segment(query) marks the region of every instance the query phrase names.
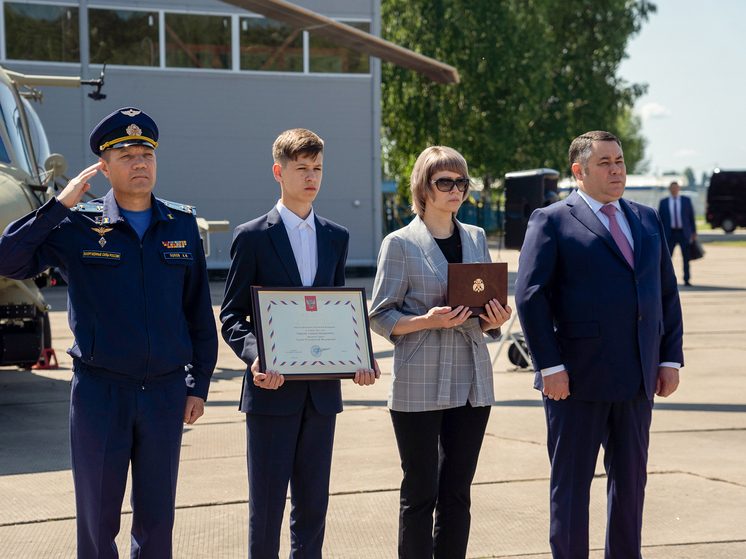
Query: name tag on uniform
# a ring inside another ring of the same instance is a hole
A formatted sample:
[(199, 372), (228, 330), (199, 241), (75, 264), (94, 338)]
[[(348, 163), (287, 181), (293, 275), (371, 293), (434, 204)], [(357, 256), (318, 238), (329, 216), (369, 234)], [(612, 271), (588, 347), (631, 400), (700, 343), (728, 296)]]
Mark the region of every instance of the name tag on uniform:
[(86, 261), (99, 263), (118, 264), (122, 259), (122, 255), (120, 252), (116, 252), (99, 250), (82, 250), (82, 258)]
[(162, 252), (163, 258), (168, 262), (193, 262), (193, 257), (191, 252), (179, 251), (166, 251)]

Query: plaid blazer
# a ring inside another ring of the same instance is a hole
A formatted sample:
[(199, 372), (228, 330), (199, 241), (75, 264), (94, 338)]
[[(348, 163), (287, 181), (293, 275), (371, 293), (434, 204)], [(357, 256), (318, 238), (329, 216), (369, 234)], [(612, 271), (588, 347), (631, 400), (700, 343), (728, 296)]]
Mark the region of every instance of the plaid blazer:
[[(411, 412), (426, 411), (463, 406), (468, 401), (474, 406), (492, 405), (494, 401), (492, 366), (478, 318), (467, 319), (462, 325), (452, 328), (428, 329), (397, 336), (391, 334), (396, 322), (404, 315), (425, 315), (432, 307), (445, 306), (448, 262), (424, 223), (418, 216), (409, 225), (388, 235), (383, 241), (379, 254), (370, 315), (370, 323), (373, 330), (394, 344), (394, 359), (388, 405), (391, 410)], [(480, 228), (455, 221), (460, 233), (464, 263), (491, 262), (484, 231)], [(500, 335), (499, 328), (487, 333), (494, 338)]]

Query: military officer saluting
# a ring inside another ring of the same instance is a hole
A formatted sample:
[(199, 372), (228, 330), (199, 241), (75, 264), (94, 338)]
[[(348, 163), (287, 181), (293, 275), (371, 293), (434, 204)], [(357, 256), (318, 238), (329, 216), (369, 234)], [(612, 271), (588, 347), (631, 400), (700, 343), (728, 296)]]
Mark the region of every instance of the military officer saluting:
[[(49, 267), (57, 267), (68, 283), (69, 323), (76, 341), (68, 352), (73, 358), (70, 424), (71, 453), (76, 499), (79, 558), (119, 558), (114, 541), (120, 526), (120, 513), (130, 463), (132, 467), (132, 557), (155, 559), (171, 558), (175, 497), (183, 423), (193, 424), (202, 414), (217, 356), (217, 336), (210, 298), (205, 259), (192, 208), (155, 199), (157, 126), (147, 114), (136, 108), (123, 108), (102, 119), (90, 136), (90, 148), (101, 159), (75, 177), (57, 197), (7, 227), (0, 241), (0, 275), (17, 279), (34, 277)], [(87, 181), (99, 172), (109, 179), (112, 189), (102, 198), (86, 205), (78, 203), (90, 186)]]

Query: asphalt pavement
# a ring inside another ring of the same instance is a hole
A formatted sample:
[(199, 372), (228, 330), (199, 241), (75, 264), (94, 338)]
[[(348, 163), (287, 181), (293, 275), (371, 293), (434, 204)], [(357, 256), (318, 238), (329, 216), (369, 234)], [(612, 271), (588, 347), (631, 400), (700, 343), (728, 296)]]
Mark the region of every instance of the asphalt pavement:
[[(746, 558), (746, 241), (746, 233), (725, 236), (714, 231), (705, 237), (706, 258), (692, 263), (692, 287), (680, 287), (685, 323), (685, 365), (679, 390), (669, 398), (656, 400), (653, 418), (643, 536), (643, 556), (647, 559), (670, 558), (693, 559)], [(61, 368), (56, 370), (19, 371), (11, 368), (0, 369), (0, 558), (75, 558), (75, 506), (68, 445), (70, 359), (64, 351), (73, 343), (65, 312), (65, 288), (52, 288), (45, 293), (52, 306), (53, 343)], [(539, 393), (532, 388), (533, 374), (508, 362), (506, 343), (495, 362), (494, 376), (496, 396), (472, 491), (472, 523), (468, 558), (492, 557), (548, 558), (549, 470), (544, 417)], [(396, 556), (398, 491), (402, 473), (386, 404), (393, 347), (375, 334), (372, 345), (384, 375), (373, 387), (360, 387), (343, 380), (344, 412), (338, 416), (324, 554), (327, 558), (391, 558)], [(236, 409), (244, 366), (221, 340), (219, 359), (204, 417), (184, 431), (174, 539), (176, 557), (215, 559), (247, 557), (248, 519), (244, 416)], [(600, 459), (592, 489), (590, 541), (593, 559), (602, 559), (605, 533), (605, 477)], [(130, 508), (128, 498), (122, 508), (122, 530), (117, 541), (121, 557), (129, 557)], [(492, 248), (493, 259), (509, 262), (511, 285), (517, 269), (518, 252)], [(223, 283), (212, 283), (216, 318), (222, 294)], [(287, 517), (282, 535), (281, 558), (289, 554)], [(349, 279), (348, 285), (365, 286), (369, 296), (373, 278)], [(674, 257), (677, 274), (681, 272), (680, 256)], [(490, 341), (492, 356), (500, 342)]]

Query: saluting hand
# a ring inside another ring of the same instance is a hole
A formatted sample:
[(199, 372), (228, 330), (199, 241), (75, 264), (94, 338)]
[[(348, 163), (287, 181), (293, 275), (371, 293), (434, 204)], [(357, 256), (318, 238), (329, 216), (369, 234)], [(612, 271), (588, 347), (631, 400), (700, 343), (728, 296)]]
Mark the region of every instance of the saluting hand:
[(277, 390), (284, 382), (284, 376), (279, 373), (280, 372), (267, 370), (263, 374), (260, 369), (259, 357), (257, 357), (251, 367), (251, 371), (253, 378), (254, 385), (264, 389)]
[(67, 185), (57, 197), (57, 200), (69, 209), (73, 207), (80, 202), (84, 193), (90, 189), (90, 185), (87, 181), (93, 177), (102, 168), (103, 164), (101, 161), (85, 169), (76, 177), (69, 181)]

